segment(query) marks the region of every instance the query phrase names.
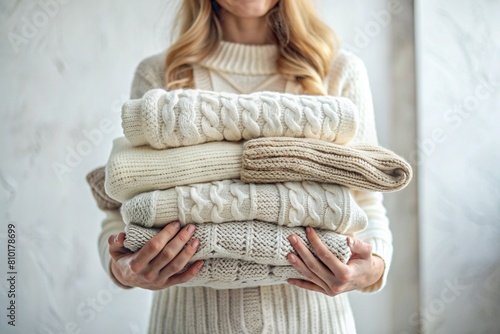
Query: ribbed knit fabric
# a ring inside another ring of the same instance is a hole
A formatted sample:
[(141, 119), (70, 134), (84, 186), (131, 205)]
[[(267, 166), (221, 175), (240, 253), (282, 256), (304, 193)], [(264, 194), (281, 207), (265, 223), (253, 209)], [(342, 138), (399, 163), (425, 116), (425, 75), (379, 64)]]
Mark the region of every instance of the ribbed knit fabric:
[(134, 147), (124, 137), (113, 140), (113, 148), (106, 169), (105, 190), (110, 197), (121, 202), (127, 200), (140, 193), (160, 189), (166, 189), (181, 185), (196, 183), (216, 181), (227, 179), (238, 179), (241, 168), (242, 144), (238, 142), (215, 142), (186, 147), (182, 147), (165, 150), (155, 150), (148, 146)]
[(178, 287), (153, 292), (153, 303), (154, 307), (151, 314), (149, 333), (177, 333), (181, 334), (202, 333), (218, 334), (231, 333), (276, 333), (287, 334), (298, 333), (331, 334), (356, 333), (354, 321), (347, 294), (342, 294), (332, 298), (313, 292), (285, 284), (253, 288), (226, 290), (219, 290), (201, 287), (188, 288)]
[(362, 144), (351, 145), (340, 145), (313, 139), (283, 138), (262, 138), (249, 141), (244, 144), (243, 151), (241, 179), (245, 182), (261, 183), (276, 182), (299, 181), (303, 180), (330, 183), (336, 183), (357, 190), (367, 190), (389, 192), (400, 190), (407, 186), (412, 177), (412, 170), (410, 165), (400, 157), (391, 151), (378, 146)]
[[(184, 286), (208, 286), (214, 288), (237, 288), (261, 285), (263, 280), (268, 284), (280, 282), (284, 283), (287, 278), (305, 278), (291, 266), (285, 256), (294, 251), (287, 239), (290, 235), (295, 234), (313, 251), (307, 239), (304, 227), (284, 227), (264, 222), (254, 221), (245, 222), (230, 222), (222, 224), (207, 223), (198, 225), (193, 237), (200, 239), (200, 246), (190, 263), (200, 259), (205, 260), (210, 259), (210, 265), (203, 268), (201, 274), (195, 279), (181, 285)], [(126, 236), (124, 246), (135, 252), (141, 248), (147, 241), (161, 230), (160, 228), (147, 228), (134, 224), (130, 224), (125, 227)], [(345, 236), (326, 230), (317, 230), (318, 234), (323, 243), (344, 263), (348, 261), (351, 255)]]
[(97, 202), (98, 207), (102, 210), (116, 210), (120, 208), (121, 204), (120, 202), (114, 200), (107, 195), (104, 188), (105, 176), (105, 167), (100, 167), (95, 169), (87, 174), (86, 179), (91, 189), (92, 194)]
[(126, 138), (135, 146), (150, 144), (152, 148), (161, 149), (183, 146), (189, 146), (212, 141), (237, 141), (263, 137), (281, 137), (279, 136), (314, 138), (344, 144), (353, 139), (356, 133), (358, 112), (356, 106), (347, 98), (328, 96), (321, 97), (272, 92), (258, 92), (250, 94), (221, 93), (210, 91), (187, 89), (167, 91), (160, 89), (154, 89), (147, 92), (141, 99), (131, 100), (124, 104), (122, 110), (122, 125)]
[[(153, 292), (153, 303), (148, 333), (355, 333), (355, 327), (347, 293), (341, 294), (333, 298), (286, 284), (252, 288), (219, 290), (203, 287), (175, 287)], [(273, 91), (303, 94), (300, 84), (277, 74), (276, 58), (279, 50), (275, 45), (257, 46), (223, 42), (212, 56), (193, 66), (195, 86), (199, 89), (239, 93), (251, 93), (257, 91)], [(359, 112), (358, 130), (351, 144), (360, 143), (377, 145), (372, 99), (365, 66), (357, 56), (342, 50), (335, 58), (328, 76), (324, 83), (329, 95), (349, 98), (356, 106)], [(372, 246), (373, 252), (384, 260), (386, 269), (379, 281), (359, 291), (378, 291), (384, 286), (392, 260), (392, 237), (381, 193), (350, 190), (355, 200), (367, 215), (368, 223), (366, 229), (354, 235)], [(149, 89), (164, 88), (165, 51), (147, 58), (138, 65), (132, 85), (130, 99), (140, 99)], [(102, 231), (99, 237), (99, 246), (103, 267), (113, 279), (110, 269), (110, 257), (106, 238), (111, 234), (123, 232), (126, 225), (117, 211), (107, 211), (107, 218), (102, 221)]]
[(147, 146), (134, 147), (124, 138), (115, 139), (110, 157), (106, 169), (105, 187), (107, 195), (116, 200), (122, 202), (140, 193), (159, 189), (161, 190), (193, 183), (216, 181), (234, 178), (253, 183), (269, 183), (295, 181), (312, 181), (342, 185), (356, 190), (395, 191), (404, 188), (411, 179), (412, 173), (409, 164), (392, 152), (381, 147), (364, 144), (349, 146), (335, 144), (313, 139), (275, 138), (256, 138), (245, 142), (215, 142), (163, 150), (156, 150)]
[(188, 186), (180, 186), (166, 190), (142, 193), (123, 203), (121, 210), (122, 217), (127, 224), (132, 223), (148, 227), (164, 227), (167, 223), (178, 220), (184, 225), (191, 223), (205, 223), (209, 222), (220, 223), (249, 220), (259, 220), (290, 227), (303, 226), (310, 226), (329, 230), (343, 234), (352, 234), (366, 228), (367, 218), (365, 214), (352, 198), (348, 189), (337, 185), (320, 184), (313, 182), (293, 182), (265, 184), (244, 183), (238, 180), (225, 180), (209, 183), (205, 183)]

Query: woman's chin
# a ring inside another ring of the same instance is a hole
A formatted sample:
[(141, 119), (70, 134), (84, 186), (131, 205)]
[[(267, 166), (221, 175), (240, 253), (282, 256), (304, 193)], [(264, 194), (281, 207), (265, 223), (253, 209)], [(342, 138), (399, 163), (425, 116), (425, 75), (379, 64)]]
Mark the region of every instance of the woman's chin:
[(247, 19), (255, 18), (259, 18), (265, 16), (276, 4), (279, 0), (239, 0), (235, 1), (229, 0), (219, 0), (218, 2), (222, 8), (226, 11), (237, 17)]

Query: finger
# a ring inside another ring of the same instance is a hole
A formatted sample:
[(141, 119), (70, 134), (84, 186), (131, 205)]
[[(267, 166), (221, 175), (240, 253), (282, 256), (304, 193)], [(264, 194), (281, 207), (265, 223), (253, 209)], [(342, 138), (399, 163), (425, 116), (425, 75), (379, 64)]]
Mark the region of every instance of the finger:
[(199, 260), (195, 262), (185, 271), (185, 272), (173, 275), (168, 280), (169, 285), (175, 285), (184, 283), (188, 281), (197, 275), (203, 267), (205, 261)]
[(172, 222), (164, 227), (160, 232), (155, 235), (149, 240), (146, 243), (140, 250), (135, 253), (136, 255), (130, 264), (133, 268), (133, 271), (137, 273), (140, 272), (146, 268), (152, 260), (156, 258), (156, 256), (162, 252), (165, 246), (169, 241), (173, 239), (178, 232), (180, 228), (180, 222)]
[(123, 246), (123, 243), (125, 238), (125, 234), (124, 233), (120, 233), (118, 234), (110, 235), (108, 238), (109, 252), (112, 258), (116, 261), (122, 257), (126, 254), (129, 254), (133, 252)]
[(116, 234), (115, 243), (115, 244), (121, 247), (125, 248), (124, 245), (125, 238), (126, 234), (122, 232), (120, 232), (117, 236)]
[(330, 270), (336, 277), (343, 271), (347, 269), (347, 266), (338, 259), (336, 255), (331, 252), (323, 243), (314, 229), (310, 227), (307, 227), (306, 230), (307, 237), (314, 251), (318, 257)]
[(199, 246), (199, 239), (192, 239), (189, 243), (177, 256), (162, 268), (160, 270), (159, 275), (160, 279), (164, 279), (166, 281), (170, 277), (182, 270), (189, 262), (196, 252)]
[(310, 269), (309, 268), (298, 256), (294, 254), (289, 254), (287, 257), (292, 266), (302, 273), (302, 275), (310, 281), (321, 287), (325, 290), (327, 288), (327, 284)]
[(299, 238), (295, 235), (290, 235), (289, 240), (296, 251), (309, 270), (316, 274), (323, 282), (323, 284), (319, 284), (323, 287), (325, 282), (331, 281), (335, 278), (332, 272), (314, 256), (311, 252)]
[(313, 283), (305, 280), (295, 279), (288, 279), (287, 282), (292, 285), (309, 290), (318, 292), (326, 294), (328, 294), (324, 289), (316, 284)]
[(372, 249), (371, 245), (364, 242), (358, 239), (353, 238), (351, 237), (347, 237), (347, 241), (348, 245), (350, 248), (354, 258), (366, 258), (370, 257), (372, 253)]
[[(150, 263), (150, 269), (159, 272), (177, 256), (183, 249), (186, 244), (191, 238), (195, 231), (195, 226), (192, 224), (190, 224), (184, 228), (170, 241), (167, 244), (163, 249)], [(183, 269), (179, 268), (178, 270)]]

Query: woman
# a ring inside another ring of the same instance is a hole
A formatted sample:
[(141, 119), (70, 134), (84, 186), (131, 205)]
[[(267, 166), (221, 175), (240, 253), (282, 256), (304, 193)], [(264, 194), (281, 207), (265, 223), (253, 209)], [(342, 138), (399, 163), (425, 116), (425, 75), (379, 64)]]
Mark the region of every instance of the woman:
[[(155, 291), (149, 333), (231, 333), (235, 332), (334, 333), (355, 333), (355, 326), (346, 291), (377, 291), (383, 287), (392, 255), (392, 238), (380, 193), (352, 191), (353, 196), (369, 218), (368, 228), (348, 240), (353, 256), (347, 264), (341, 263), (322, 243), (312, 229), (307, 229), (308, 238), (319, 258), (314, 257), (302, 243), (292, 236), (289, 240), (297, 253), (288, 255), (289, 262), (306, 276), (308, 280), (289, 280), (288, 284), (243, 289), (221, 290), (200, 287), (190, 288), (176, 286), (195, 276), (203, 266), (203, 261), (197, 261), (185, 272), (179, 273), (197, 250), (199, 239), (185, 245), (194, 232), (194, 225), (189, 225), (181, 229), (178, 223), (169, 224), (136, 253), (132, 253), (123, 247), (124, 237), (124, 224), (118, 212), (108, 211), (100, 237), (100, 247), (103, 264), (117, 284), (124, 288), (139, 287)], [(335, 35), (319, 20), (307, 0), (184, 0), (180, 12), (180, 38), (166, 51), (147, 58), (138, 65), (132, 85), (131, 99), (139, 98), (152, 88), (191, 88), (238, 93), (248, 93), (265, 90), (307, 94), (343, 96), (351, 99), (359, 109), (361, 123), (354, 142), (377, 144), (370, 88), (364, 65), (359, 58), (339, 48)]]

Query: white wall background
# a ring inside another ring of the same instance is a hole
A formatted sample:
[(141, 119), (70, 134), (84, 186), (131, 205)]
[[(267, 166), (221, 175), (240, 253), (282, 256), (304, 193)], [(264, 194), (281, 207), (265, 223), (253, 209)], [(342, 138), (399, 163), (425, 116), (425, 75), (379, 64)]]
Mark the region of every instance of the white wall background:
[(420, 323), (427, 333), (500, 333), (500, 185), (500, 89), (500, 1), (487, 1), (445, 0), (439, 1), (421, 0), (417, 8), (419, 95), (419, 125), (420, 177), (421, 275), (422, 297), (420, 314), (411, 318), (412, 325)]
[[(124, 291), (115, 289), (101, 268), (97, 251), (97, 237), (103, 216), (96, 207), (85, 181), (86, 172), (106, 162), (113, 138), (122, 135), (119, 114), (121, 105), (128, 97), (133, 71), (140, 60), (167, 47), (177, 0), (122, 1), (56, 0), (60, 5), (43, 10), (41, 5), (52, 1), (0, 1), (0, 94), (2, 100), (0, 130), (0, 179), (1, 249), (5, 249), (8, 222), (15, 225), (17, 254), (17, 327), (6, 326), (4, 310), (1, 315), (0, 333), (76, 333), (78, 328), (83, 333), (145, 333), (149, 314), (150, 292), (139, 289)], [(469, 277), (488, 272), (489, 282), (473, 299), (476, 306), (490, 305), (476, 314), (492, 328), (495, 324), (487, 312), (498, 311), (498, 295), (487, 289), (498, 287), (499, 272), (493, 269), (499, 258), (484, 250), (498, 238), (498, 176), (491, 155), (499, 150), (492, 130), (498, 115), (488, 111), (500, 107), (496, 90), (495, 96), (481, 102), (481, 108), (455, 131), (423, 164), (426, 175), (418, 181), (424, 192), (422, 215), (425, 225), (423, 250), (424, 280), (424, 307), (438, 296), (445, 280), (466, 272)], [(499, 50), (488, 43), (495, 31), (493, 9), (498, 9), (497, 2), (483, 0), (479, 10), (465, 6), (456, 6), (449, 0), (438, 6), (427, 0), (419, 11), (433, 14), (422, 23), (419, 33), (432, 37), (422, 46), (421, 87), (425, 87), (419, 101), (424, 117), (420, 123), (421, 132), (429, 126), (440, 126), (432, 111), (450, 108), (454, 101), (461, 101), (477, 84), (464, 75), (459, 82), (452, 78), (467, 69), (468, 73), (490, 73), (494, 64), (492, 50)], [(391, 82), (391, 53), (398, 46), (392, 44), (391, 31), (394, 27), (379, 14), (389, 6), (387, 0), (328, 1), (315, 1), (322, 16), (339, 34), (347, 47), (362, 57), (368, 67), (374, 99), (379, 137), (382, 145), (392, 149), (394, 124), (390, 118), (393, 86), (403, 84)], [(352, 294), (359, 333), (390, 333), (402, 328), (415, 333), (418, 327), (406, 319), (393, 317), (406, 282), (390, 280), (386, 290), (374, 295)], [(467, 307), (465, 293), (453, 306), (449, 305), (432, 324), (453, 323), (455, 308), (464, 313)], [(5, 310), (7, 301), (6, 255), (0, 255), (0, 309)], [(393, 264), (393, 277), (416, 265), (400, 258)], [(101, 130), (102, 139), (88, 145), (85, 133)], [(413, 238), (404, 234), (404, 221), (399, 226), (394, 239)], [(443, 9), (454, 10), (448, 16), (461, 15), (461, 19), (442, 18)], [(473, 179), (459, 178), (463, 173), (473, 171), (477, 177)], [(471, 52), (460, 48), (460, 40), (468, 41)], [(102, 131), (102, 121), (113, 124), (111, 131)], [(462, 195), (472, 188), (482, 197)], [(65, 164), (67, 169), (55, 171), (53, 163)], [(439, 31), (449, 31), (448, 35), (436, 35), (427, 24)], [(469, 240), (463, 224), (473, 227)], [(462, 180), (456, 192), (453, 176)], [(389, 205), (389, 218), (399, 210)], [(460, 157), (461, 164), (457, 169), (451, 162)], [(466, 33), (470, 26), (476, 29), (474, 34)], [(405, 300), (410, 305), (418, 305), (416, 300)], [(464, 241), (471, 241), (469, 247), (463, 249)], [(29, 31), (29, 23), (38, 25)], [(477, 34), (483, 44), (473, 39)], [(447, 161), (446, 168), (436, 168)], [(440, 36), (450, 44), (441, 43)], [(474, 263), (469, 271), (467, 263)]]

